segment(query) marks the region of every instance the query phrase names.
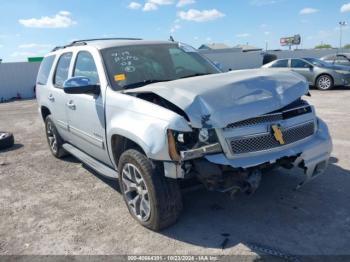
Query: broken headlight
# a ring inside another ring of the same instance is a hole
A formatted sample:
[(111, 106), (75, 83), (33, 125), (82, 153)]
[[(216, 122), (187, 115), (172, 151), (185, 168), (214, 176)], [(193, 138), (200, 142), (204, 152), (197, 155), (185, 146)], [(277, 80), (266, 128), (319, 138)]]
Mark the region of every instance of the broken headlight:
[(218, 141), (215, 129), (194, 129), (193, 132), (181, 132), (170, 130), (168, 130), (169, 156), (170, 154), (171, 159), (176, 161), (183, 160), (187, 160), (201, 157), (207, 154), (222, 152), (222, 149)]
[(172, 131), (174, 135), (174, 137), (179, 148), (183, 150), (188, 149), (199, 147), (210, 144), (217, 143), (218, 143), (218, 140), (215, 129), (208, 129), (204, 128), (202, 129), (194, 129), (193, 132), (184, 132)]

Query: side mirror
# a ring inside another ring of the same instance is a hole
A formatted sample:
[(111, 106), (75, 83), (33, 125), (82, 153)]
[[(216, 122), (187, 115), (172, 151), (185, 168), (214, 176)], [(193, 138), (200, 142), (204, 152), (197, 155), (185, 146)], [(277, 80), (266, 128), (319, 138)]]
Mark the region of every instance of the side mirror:
[(90, 84), (90, 79), (86, 77), (81, 77), (77, 76), (79, 77), (73, 77), (65, 81), (63, 85), (64, 92), (68, 94), (84, 94), (89, 93), (97, 95), (100, 93), (100, 86), (95, 84)]

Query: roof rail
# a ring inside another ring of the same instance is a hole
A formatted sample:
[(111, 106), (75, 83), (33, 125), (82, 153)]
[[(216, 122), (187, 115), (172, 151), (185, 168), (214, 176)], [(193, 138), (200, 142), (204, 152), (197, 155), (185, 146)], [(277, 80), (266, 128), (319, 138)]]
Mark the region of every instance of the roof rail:
[(52, 52), (69, 47), (74, 46), (87, 45), (87, 42), (97, 41), (112, 40), (143, 40), (140, 38), (93, 38), (95, 39), (90, 39), (76, 40), (67, 45), (63, 46), (58, 46), (53, 49)]
[(76, 40), (71, 43), (72, 44), (84, 42), (98, 41), (109, 40), (143, 40), (140, 38), (96, 38), (94, 39), (90, 39), (80, 40)]

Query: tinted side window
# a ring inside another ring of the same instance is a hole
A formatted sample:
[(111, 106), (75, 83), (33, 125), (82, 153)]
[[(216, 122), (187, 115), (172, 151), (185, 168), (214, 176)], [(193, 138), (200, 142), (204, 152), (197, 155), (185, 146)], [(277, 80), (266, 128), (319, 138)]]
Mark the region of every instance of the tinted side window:
[(328, 55), (330, 56), (327, 56), (323, 59), (326, 60), (333, 60), (337, 57), (333, 55)]
[(278, 68), (284, 67), (288, 67), (288, 60), (286, 59), (284, 60), (279, 60), (272, 64), (271, 67)]
[(341, 62), (348, 62), (348, 59), (346, 57), (342, 56), (337, 56), (336, 61)]
[(292, 59), (291, 62), (291, 67), (294, 68), (307, 68), (308, 66), (309, 65), (305, 62), (299, 59)]
[(64, 81), (68, 79), (69, 69), (70, 62), (72, 57), (72, 53), (65, 53), (60, 57), (58, 62), (57, 65), (55, 74), (54, 79), (54, 85), (58, 88), (63, 88), (63, 85)]
[(190, 53), (187, 53), (182, 51), (177, 48), (171, 48), (173, 49), (169, 49), (169, 52), (173, 63), (175, 68), (175, 70), (179, 68), (188, 70), (192, 71), (194, 70), (199, 73), (203, 73), (203, 74), (207, 73), (207, 68), (202, 64), (196, 60), (195, 55), (197, 54), (190, 55)]
[(40, 66), (40, 67), (37, 78), (37, 84), (44, 85), (48, 84), (47, 83), (50, 72), (55, 58), (55, 55), (53, 55), (44, 58)]
[(93, 58), (91, 54), (85, 51), (81, 51), (83, 52), (79, 52), (77, 57), (73, 74), (73, 76), (81, 76), (86, 77), (90, 79), (90, 84), (94, 85), (99, 83), (99, 79), (96, 66)]

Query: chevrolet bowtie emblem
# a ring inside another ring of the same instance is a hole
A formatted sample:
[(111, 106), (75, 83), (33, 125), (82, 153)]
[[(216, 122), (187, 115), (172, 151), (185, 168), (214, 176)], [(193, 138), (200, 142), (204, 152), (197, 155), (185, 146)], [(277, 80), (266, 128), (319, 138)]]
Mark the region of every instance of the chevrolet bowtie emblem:
[(283, 136), (283, 134), (279, 126), (275, 125), (272, 125), (272, 128), (273, 134), (277, 142), (278, 142), (282, 145), (286, 144), (285, 143)]

